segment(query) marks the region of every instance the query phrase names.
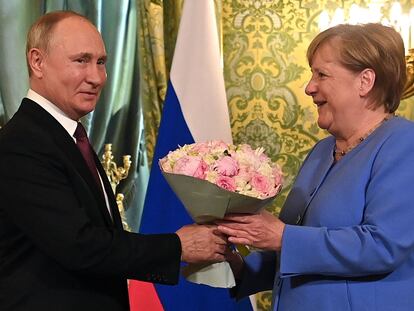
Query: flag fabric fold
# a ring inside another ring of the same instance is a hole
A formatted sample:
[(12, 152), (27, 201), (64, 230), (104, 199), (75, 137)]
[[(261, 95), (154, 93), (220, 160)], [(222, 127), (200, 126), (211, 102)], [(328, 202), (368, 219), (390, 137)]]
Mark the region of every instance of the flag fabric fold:
[[(232, 142), (231, 132), (220, 53), (216, 19), (213, 0), (185, 0), (173, 60), (168, 87), (155, 149), (151, 171), (140, 228), (140, 233), (161, 233), (174, 232), (186, 224), (193, 223), (182, 204), (171, 189), (164, 178), (158, 165), (158, 160), (179, 146), (196, 142), (212, 140), (222, 140), (228, 143)], [(146, 285), (144, 290), (152, 292), (142, 299), (158, 297), (164, 311), (186, 311), (253, 310), (249, 297), (238, 302), (231, 298), (227, 289), (217, 288), (191, 283), (181, 277), (178, 285), (174, 286), (158, 285)], [(146, 310), (145, 305), (134, 299), (134, 305), (131, 311)], [(134, 290), (139, 290), (139, 286), (135, 286)], [(160, 306), (156, 300), (155, 305)]]

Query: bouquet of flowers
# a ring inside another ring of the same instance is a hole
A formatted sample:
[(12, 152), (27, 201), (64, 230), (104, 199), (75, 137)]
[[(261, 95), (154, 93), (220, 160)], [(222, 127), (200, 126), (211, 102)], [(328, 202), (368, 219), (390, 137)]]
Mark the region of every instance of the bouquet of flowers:
[[(179, 198), (194, 221), (198, 223), (206, 223), (222, 218), (228, 213), (255, 213), (272, 201), (282, 188), (282, 173), (280, 167), (271, 161), (269, 157), (265, 155), (263, 148), (253, 149), (248, 144), (234, 145), (219, 141), (211, 141), (186, 145), (170, 152), (158, 162), (166, 180)], [(225, 262), (206, 266), (189, 265), (183, 272), (189, 281), (220, 287), (231, 287), (235, 285), (235, 281), (229, 265)]]

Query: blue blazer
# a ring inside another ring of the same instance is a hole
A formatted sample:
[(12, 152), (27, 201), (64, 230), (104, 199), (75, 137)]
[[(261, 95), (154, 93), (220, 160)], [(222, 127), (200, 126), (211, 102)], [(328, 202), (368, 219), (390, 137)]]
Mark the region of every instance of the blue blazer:
[(317, 143), (306, 159), (281, 212), (280, 217), (287, 224), (283, 235), (281, 252), (256, 252), (247, 257), (243, 278), (237, 289), (238, 297), (273, 288), (273, 310), (306, 311), (348, 311), (381, 310), (414, 311), (414, 192), (412, 188), (414, 184), (414, 123), (397, 116), (384, 124), (335, 164), (333, 160), (334, 138), (329, 137)]

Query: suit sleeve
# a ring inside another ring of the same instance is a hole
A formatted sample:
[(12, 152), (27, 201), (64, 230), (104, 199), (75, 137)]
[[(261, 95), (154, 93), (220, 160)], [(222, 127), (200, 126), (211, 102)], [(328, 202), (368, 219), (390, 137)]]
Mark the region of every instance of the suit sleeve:
[(255, 251), (248, 255), (245, 259), (241, 280), (237, 280), (237, 286), (230, 290), (231, 295), (237, 299), (239, 299), (256, 293), (262, 291), (271, 290), (273, 287), (278, 263), (277, 260), (277, 253), (273, 252)]
[[(365, 191), (365, 205), (362, 223), (353, 226), (339, 227), (335, 228), (286, 225), (284, 232), (282, 244), (280, 272), (282, 277), (288, 277), (293, 275), (314, 274), (333, 276), (355, 277), (387, 273), (394, 270), (411, 255), (414, 247), (414, 210), (413, 206), (414, 198), (414, 192), (410, 189), (414, 183), (414, 170), (411, 165), (414, 158), (413, 130), (410, 126), (409, 131), (394, 133), (384, 142), (373, 163), (369, 182)], [(338, 192), (342, 185), (338, 184)], [(346, 208), (353, 209), (352, 205)]]
[[(17, 230), (36, 247), (59, 263), (65, 268), (78, 273), (121, 277), (168, 284), (174, 284), (178, 282), (181, 251), (181, 245), (177, 234), (142, 235), (108, 227), (102, 222), (96, 221), (99, 211), (96, 200), (81, 177), (67, 165), (62, 163), (59, 151), (42, 142), (29, 142), (21, 141), (7, 144), (3, 143), (0, 152), (0, 194), (5, 215)], [(29, 145), (34, 146), (29, 150), (22, 146)], [(19, 247), (18, 238), (15, 247)]]

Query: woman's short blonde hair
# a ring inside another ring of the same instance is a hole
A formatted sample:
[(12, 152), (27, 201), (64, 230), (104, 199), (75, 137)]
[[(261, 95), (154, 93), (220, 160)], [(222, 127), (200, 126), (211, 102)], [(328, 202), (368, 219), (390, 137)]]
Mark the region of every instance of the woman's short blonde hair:
[(55, 26), (61, 21), (69, 17), (78, 17), (83, 19), (89, 21), (86, 17), (75, 12), (71, 11), (54, 11), (44, 15), (37, 20), (31, 27), (28, 32), (27, 36), (26, 51), (26, 59), (28, 68), (29, 76), (33, 73), (29, 64), (27, 56), (29, 51), (33, 48), (37, 48), (47, 53), (52, 37)]
[(353, 25), (343, 24), (332, 27), (318, 34), (309, 45), (307, 52), (307, 57), (310, 67), (314, 56), (319, 47), (334, 40), (338, 55), (339, 62), (346, 68), (354, 72), (359, 72), (370, 67), (376, 74), (375, 84), (369, 95), (374, 107), (384, 106), (386, 111), (392, 113), (398, 108), (407, 78), (404, 45), (401, 37), (397, 31), (390, 27), (375, 23), (369, 24)]

